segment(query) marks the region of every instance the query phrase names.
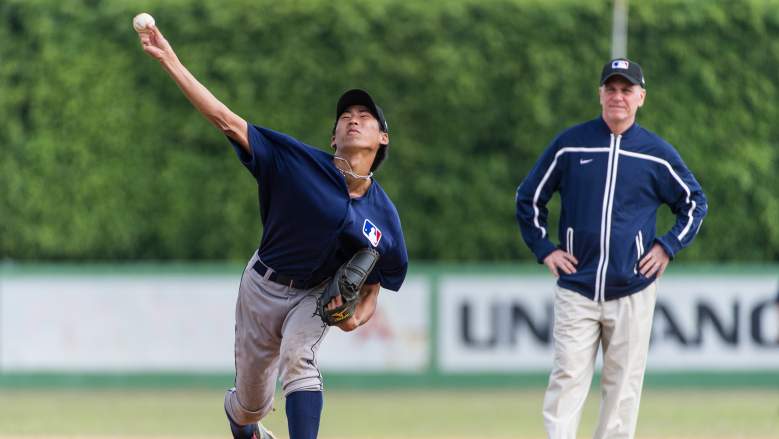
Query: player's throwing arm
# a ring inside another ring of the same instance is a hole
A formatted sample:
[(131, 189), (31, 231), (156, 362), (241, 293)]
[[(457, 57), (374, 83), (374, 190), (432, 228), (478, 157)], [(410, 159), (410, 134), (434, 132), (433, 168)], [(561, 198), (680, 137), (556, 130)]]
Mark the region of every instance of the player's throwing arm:
[(159, 30), (152, 16), (146, 13), (140, 13), (133, 20), (133, 27), (138, 33), (143, 50), (150, 56), (158, 61), (176, 83), (188, 99), (201, 114), (226, 135), (240, 144), (248, 152), (249, 146), (247, 135), (247, 122), (234, 113), (221, 102), (187, 70), (185, 66), (179, 60), (172, 47)]

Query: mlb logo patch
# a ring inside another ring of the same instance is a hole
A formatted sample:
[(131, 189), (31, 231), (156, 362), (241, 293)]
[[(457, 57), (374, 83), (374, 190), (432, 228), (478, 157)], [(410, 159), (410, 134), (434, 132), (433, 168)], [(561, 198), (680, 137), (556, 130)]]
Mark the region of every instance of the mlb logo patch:
[(625, 60), (616, 60), (612, 62), (612, 69), (623, 69), (627, 70), (629, 67), (629, 62)]
[(363, 226), (363, 234), (369, 241), (373, 247), (377, 247), (381, 238), (382, 234), (381, 232), (370, 220), (366, 219)]

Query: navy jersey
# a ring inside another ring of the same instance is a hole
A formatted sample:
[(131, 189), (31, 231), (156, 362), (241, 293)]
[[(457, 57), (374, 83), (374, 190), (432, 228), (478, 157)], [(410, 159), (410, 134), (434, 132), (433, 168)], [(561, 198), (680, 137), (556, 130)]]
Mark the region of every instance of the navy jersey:
[(248, 137), (251, 153), (247, 153), (241, 146), (231, 140), (238, 157), (257, 180), (263, 232), (258, 254), (263, 263), (280, 273), (302, 282), (322, 280), (330, 276), (361, 247), (372, 247), (382, 255), (365, 284), (380, 283), (382, 287), (396, 291), (401, 287), (407, 271), (408, 257), (398, 213), (390, 199), (375, 179), (362, 197), (351, 199), (345, 179), (333, 163), (333, 155), (307, 145), (285, 134), (248, 124)]

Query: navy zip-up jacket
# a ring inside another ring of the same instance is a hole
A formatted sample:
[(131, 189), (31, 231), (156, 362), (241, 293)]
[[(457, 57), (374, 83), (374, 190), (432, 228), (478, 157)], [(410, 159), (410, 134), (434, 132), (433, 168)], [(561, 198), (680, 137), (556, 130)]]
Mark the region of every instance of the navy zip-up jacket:
[[(575, 256), (578, 261), (575, 274), (560, 273), (558, 285), (599, 301), (616, 299), (642, 290), (655, 280), (639, 273), (638, 261), (657, 241), (671, 258), (691, 243), (698, 232), (707, 211), (707, 202), (701, 187), (673, 147), (658, 136), (635, 123), (621, 135), (614, 135), (600, 117), (565, 130), (555, 138), (516, 192), (516, 215), (523, 238), (540, 262), (557, 248), (548, 237), (546, 205), (556, 190), (561, 194), (561, 211), (559, 229), (560, 247)], [(656, 212), (662, 202), (669, 205), (676, 218), (675, 225), (664, 236), (656, 237)]]

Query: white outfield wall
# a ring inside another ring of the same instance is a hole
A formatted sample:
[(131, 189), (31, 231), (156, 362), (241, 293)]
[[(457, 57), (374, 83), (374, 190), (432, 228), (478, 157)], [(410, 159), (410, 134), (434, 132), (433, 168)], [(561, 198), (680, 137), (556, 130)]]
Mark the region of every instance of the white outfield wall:
[[(90, 274), (88, 270), (54, 274), (39, 270), (0, 274), (0, 372), (181, 372), (232, 373), (233, 365), (234, 304), (240, 275), (203, 273), (193, 269), (184, 274), (150, 273)], [(332, 329), (320, 352), (319, 362), (327, 372), (426, 373), (546, 372), (551, 364), (552, 278), (540, 271), (512, 273), (510, 267), (498, 270), (487, 267), (483, 270), (448, 268), (414, 272), (399, 293), (381, 292), (378, 312), (367, 326), (351, 334)], [(753, 270), (751, 274), (733, 270), (719, 274), (670, 273), (660, 282), (649, 365), (650, 370), (770, 370), (779, 371), (779, 308), (775, 302), (779, 280), (779, 270)]]
[[(0, 371), (9, 372), (48, 371), (63, 372), (233, 372), (234, 317), (239, 278), (235, 276), (193, 274), (188, 276), (145, 275), (117, 276), (108, 275), (88, 276), (60, 275), (13, 276), (0, 281)], [(347, 334), (337, 330), (331, 330), (319, 356), (320, 365), (330, 370), (391, 371), (415, 372), (423, 370), (428, 362), (429, 285), (424, 278), (408, 278), (402, 293), (415, 304), (408, 307), (391, 292), (385, 291), (380, 294), (380, 309), (371, 321), (359, 331)]]
[[(668, 275), (659, 282), (648, 368), (654, 370), (779, 370), (779, 306), (775, 303), (779, 274), (775, 276), (707, 276)], [(545, 370), (552, 364), (553, 285), (550, 279), (537, 277), (499, 276), (450, 276), (442, 279), (439, 291), (439, 363), (443, 372), (499, 372)]]

